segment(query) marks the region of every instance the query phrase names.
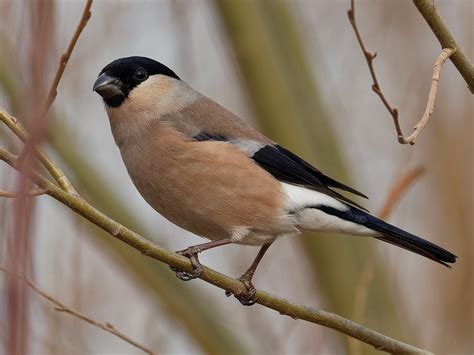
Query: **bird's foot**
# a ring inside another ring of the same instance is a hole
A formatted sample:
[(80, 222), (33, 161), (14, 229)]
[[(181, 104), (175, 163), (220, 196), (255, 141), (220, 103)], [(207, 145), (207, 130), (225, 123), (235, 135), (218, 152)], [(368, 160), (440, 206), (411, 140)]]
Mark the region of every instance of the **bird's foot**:
[[(237, 295), (234, 295), (237, 300), (239, 300), (240, 303), (245, 306), (250, 306), (256, 303), (257, 302), (256, 291), (255, 287), (253, 285), (251, 280), (251, 276), (247, 274), (243, 274), (240, 278), (237, 279), (243, 283), (246, 289), (246, 292), (241, 293)], [(229, 297), (233, 294), (227, 290), (225, 293), (227, 297)]]
[(186, 257), (190, 259), (193, 269), (191, 272), (187, 272), (180, 270), (174, 266), (169, 268), (176, 273), (176, 277), (183, 281), (189, 281), (196, 278), (200, 277), (203, 271), (203, 267), (199, 261), (198, 257), (198, 253), (201, 251), (200, 248), (192, 247), (177, 252), (176, 253)]

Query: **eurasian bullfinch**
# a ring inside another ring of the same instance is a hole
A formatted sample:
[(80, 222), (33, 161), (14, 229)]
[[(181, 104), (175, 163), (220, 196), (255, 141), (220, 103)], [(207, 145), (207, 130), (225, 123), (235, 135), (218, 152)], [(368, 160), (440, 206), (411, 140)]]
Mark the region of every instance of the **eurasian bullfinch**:
[(303, 230), (318, 232), (332, 232), (373, 237), (411, 251), (447, 266), (456, 261), (456, 256), (449, 251), (372, 216), (356, 203), (334, 190), (339, 189), (364, 197), (362, 193), (331, 178), (290, 151), (274, 142), (212, 100), (196, 91), (163, 64), (144, 57), (128, 57), (113, 61), (101, 70), (93, 88), (103, 98), (114, 138), (133, 183), (146, 201), (159, 213), (173, 223), (211, 241), (185, 249), (179, 253), (190, 258), (195, 268), (193, 273), (176, 272), (181, 279), (195, 278), (203, 271), (196, 254), (208, 249), (232, 243), (261, 246), (256, 259), (240, 279), (249, 290), (242, 302), (250, 305), (255, 292), (251, 280), (259, 262), (272, 242), (280, 236), (297, 235)]

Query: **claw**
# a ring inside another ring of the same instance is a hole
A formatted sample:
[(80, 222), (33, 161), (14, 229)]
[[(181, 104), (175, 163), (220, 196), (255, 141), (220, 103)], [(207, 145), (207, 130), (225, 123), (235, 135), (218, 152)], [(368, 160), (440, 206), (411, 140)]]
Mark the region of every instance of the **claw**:
[(203, 268), (199, 261), (197, 255), (199, 251), (193, 249), (189, 248), (176, 253), (189, 258), (192, 264), (193, 268), (193, 272), (186, 272), (179, 269), (175, 267), (170, 267), (170, 269), (176, 273), (176, 277), (183, 281), (189, 281), (196, 278), (200, 277), (203, 271)]
[(190, 273), (178, 270), (178, 271), (174, 272), (176, 273), (176, 277), (183, 281), (189, 281), (193, 279), (197, 278), (202, 274), (202, 270), (196, 270)]
[[(245, 274), (237, 280), (241, 281), (244, 284), (247, 290), (246, 292), (238, 295), (234, 295), (237, 300), (239, 300), (240, 303), (245, 306), (250, 306), (256, 303), (258, 299), (256, 296), (256, 290), (251, 281), (248, 278)], [(225, 294), (228, 298), (229, 297), (233, 294), (232, 293), (226, 290)]]
[(247, 292), (236, 297), (242, 305), (246, 306), (250, 306), (256, 303), (257, 299), (257, 297), (255, 297), (256, 293), (256, 289), (255, 288), (250, 280), (242, 279), (238, 280), (242, 281), (247, 289)]

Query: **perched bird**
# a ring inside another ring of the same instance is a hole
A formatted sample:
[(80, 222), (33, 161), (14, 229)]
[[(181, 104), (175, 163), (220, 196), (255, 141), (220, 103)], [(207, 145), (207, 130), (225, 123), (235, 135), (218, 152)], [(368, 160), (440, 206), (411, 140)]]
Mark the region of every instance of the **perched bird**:
[(373, 237), (416, 253), (446, 266), (456, 261), (456, 256), (449, 251), (372, 216), (356, 203), (334, 190), (343, 190), (362, 197), (367, 196), (333, 179), (285, 148), (272, 141), (218, 104), (193, 89), (166, 66), (149, 58), (139, 57), (128, 57), (115, 60), (102, 69), (92, 89), (103, 98), (114, 138), (133, 183), (146, 201), (160, 214), (178, 226), (212, 241), (185, 249), (179, 253), (190, 258), (194, 268), (192, 273), (176, 272), (181, 279), (190, 279), (198, 276), (203, 271), (196, 254), (208, 249), (232, 243), (262, 246), (250, 268), (239, 278), (250, 291), (238, 299), (244, 304), (252, 304), (255, 291), (251, 281), (258, 264), (268, 248), (277, 237), (298, 234), (304, 230), (319, 232), (335, 232), (353, 235)]

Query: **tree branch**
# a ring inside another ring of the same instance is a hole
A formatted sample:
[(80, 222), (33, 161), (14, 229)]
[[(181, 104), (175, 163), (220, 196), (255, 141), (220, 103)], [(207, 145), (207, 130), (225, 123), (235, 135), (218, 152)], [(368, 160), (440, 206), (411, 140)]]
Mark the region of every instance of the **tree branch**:
[[(77, 194), (69, 193), (52, 183), (36, 172), (32, 172), (32, 179), (40, 187), (46, 190), (46, 193), (108, 233), (139, 251), (143, 254), (168, 265), (188, 272), (192, 272), (192, 264), (188, 258), (169, 251), (156, 245), (149, 240), (125, 227), (99, 211)], [(331, 328), (371, 345), (377, 349), (392, 353), (415, 354), (432, 354), (427, 351), (401, 342), (355, 323), (336, 314), (315, 309), (310, 307), (298, 305), (260, 290), (256, 291), (256, 303), (279, 312), (280, 314), (289, 316), (295, 319), (300, 319)], [(212, 269), (204, 266), (200, 278), (209, 283), (235, 295), (241, 295), (247, 292), (245, 286), (241, 281), (231, 278)], [(4, 149), (0, 149), (0, 159), (16, 169), (16, 157)], [(0, 109), (0, 118), (7, 121), (12, 117)]]
[(69, 60), (71, 56), (73, 50), (82, 32), (91, 16), (91, 8), (93, 0), (87, 0), (86, 4), (84, 8), (82, 16), (65, 53), (61, 56), (59, 64), (54, 78), (48, 93), (46, 101), (44, 111), (45, 115), (54, 101), (57, 95), (57, 88)]
[[(61, 187), (61, 188), (70, 193), (76, 194), (77, 193), (69, 180), (65, 175), (61, 169), (49, 158), (47, 154), (37, 149), (34, 149), (35, 154), (43, 166), (47, 169), (50, 174), (56, 181)], [(16, 118), (10, 115), (4, 110), (0, 106), (0, 121), (4, 123), (22, 142), (26, 143), (29, 139), (29, 135), (24, 128)]]
[(455, 52), (450, 59), (453, 63), (466, 82), (470, 91), (474, 94), (474, 68), (468, 57), (464, 53), (457, 43), (437, 9), (433, 0), (413, 0), (416, 7), (430, 27), (437, 38), (441, 45), (442, 49), (448, 48), (452, 48)]
[(347, 13), (350, 23), (355, 33), (357, 40), (367, 62), (368, 66), (373, 82), (372, 89), (379, 97), (386, 108), (392, 116), (395, 127), (398, 137), (399, 141), (403, 134), (400, 125), (398, 117), (398, 110), (396, 107), (392, 107), (381, 90), (376, 74), (373, 64), (373, 60), (376, 58), (377, 54), (376, 52), (372, 53), (366, 49), (358, 28), (355, 15), (355, 1), (351, 0), (351, 7)]
[(417, 138), (431, 117), (433, 112), (440, 78), (440, 73), (443, 65), (449, 57), (450, 57), (455, 53), (455, 49), (450, 48), (446, 48), (442, 50), (435, 63), (431, 86), (425, 111), (422, 117), (415, 127), (413, 133), (409, 137), (399, 136), (399, 142), (405, 144), (415, 144)]
[[(420, 120), (416, 125), (411, 135), (407, 137), (404, 136), (400, 126), (397, 108), (392, 107), (384, 95), (379, 85), (373, 64), (376, 53), (373, 54), (366, 49), (357, 26), (355, 15), (355, 0), (351, 0), (351, 7), (348, 11), (348, 17), (356, 35), (358, 42), (365, 56), (373, 81), (372, 90), (377, 94), (391, 115), (396, 129), (399, 143), (404, 144), (409, 144), (414, 145), (418, 136), (421, 132), (431, 117), (433, 112), (440, 76), (441, 68), (448, 58), (453, 58), (460, 49), (452, 37), (449, 37), (453, 40), (445, 41), (454, 45), (448, 48), (444, 48), (436, 60), (426, 109)], [(428, 10), (422, 6), (428, 13), (437, 18), (436, 24), (445, 26), (434, 5), (430, 5)], [(462, 59), (463, 67), (468, 73), (470, 69), (471, 80), (474, 80), (474, 71), (468, 59), (462, 54)], [(444, 26), (444, 30), (449, 34), (449, 31)], [(424, 3), (428, 1), (418, 1)]]
[(57, 306), (54, 308), (56, 311), (68, 313), (75, 317), (80, 319), (94, 326), (104, 330), (120, 338), (131, 345), (141, 350), (150, 355), (155, 355), (156, 353), (150, 350), (144, 346), (138, 343), (126, 335), (120, 332), (111, 324), (107, 322), (103, 323), (97, 321), (65, 305), (55, 298), (39, 288), (25, 275), (16, 275), (4, 268), (0, 267), (0, 271), (2, 271), (23, 281), (38, 294), (42, 297)]

